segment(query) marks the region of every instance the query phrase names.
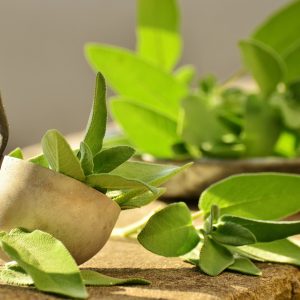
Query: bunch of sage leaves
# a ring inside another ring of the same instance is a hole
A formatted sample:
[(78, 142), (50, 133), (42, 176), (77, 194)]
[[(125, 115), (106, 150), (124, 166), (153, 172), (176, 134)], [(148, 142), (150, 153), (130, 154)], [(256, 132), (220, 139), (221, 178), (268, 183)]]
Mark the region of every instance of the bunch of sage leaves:
[[(183, 44), (180, 32), (180, 12), (176, 0), (137, 0), (137, 47), (136, 52), (110, 45), (90, 43), (85, 46), (85, 54), (88, 62), (94, 70), (103, 72), (110, 85), (117, 95), (111, 99), (110, 106), (113, 118), (121, 127), (125, 137), (142, 153), (146, 153), (158, 158), (175, 159), (197, 158), (202, 157), (237, 158), (271, 156), (296, 157), (299, 153), (300, 108), (299, 104), (300, 94), (299, 89), (300, 71), (300, 41), (298, 34), (300, 27), (300, 0), (293, 1), (268, 18), (256, 29), (249, 39), (240, 42), (240, 48), (245, 67), (258, 85), (258, 91), (252, 92), (241, 88), (236, 84), (218, 83), (214, 76), (208, 76), (195, 82), (196, 72), (193, 66), (185, 65), (175, 69), (181, 55)], [(238, 71), (236, 75), (245, 73)]]
[(282, 219), (299, 212), (300, 176), (275, 173), (238, 175), (230, 177), (213, 185), (204, 191), (199, 200), (199, 208), (204, 217), (204, 221), (200, 227), (193, 225), (193, 216), (185, 203), (173, 203), (153, 215), (138, 235), (138, 240), (146, 249), (161, 256), (174, 257), (182, 256), (184, 260), (196, 266), (204, 273), (213, 276), (217, 276), (225, 270), (229, 270), (251, 275), (261, 275), (261, 271), (252, 261), (261, 261), (290, 264), (300, 266), (300, 246), (288, 238), (300, 233), (300, 221), (280, 221)]

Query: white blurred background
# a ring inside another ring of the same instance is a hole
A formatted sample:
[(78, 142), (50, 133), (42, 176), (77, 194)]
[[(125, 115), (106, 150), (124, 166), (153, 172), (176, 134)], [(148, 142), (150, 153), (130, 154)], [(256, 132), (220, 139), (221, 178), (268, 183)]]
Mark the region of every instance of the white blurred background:
[[(10, 125), (10, 141), (7, 151), (17, 146), (25, 146), (38, 142), (45, 131), (50, 128), (56, 128), (67, 134), (84, 129), (90, 109), (94, 86), (94, 75), (85, 61), (83, 54), (83, 45), (89, 41), (113, 44), (133, 49), (135, 45), (135, 0), (0, 0), (0, 90), (7, 112)], [(184, 41), (184, 52), (182, 62), (194, 64), (201, 75), (213, 72), (222, 79), (229, 75), (239, 67), (239, 54), (236, 44), (239, 39), (247, 36), (255, 26), (276, 8), (288, 2), (285, 0), (181, 0), (182, 30)]]

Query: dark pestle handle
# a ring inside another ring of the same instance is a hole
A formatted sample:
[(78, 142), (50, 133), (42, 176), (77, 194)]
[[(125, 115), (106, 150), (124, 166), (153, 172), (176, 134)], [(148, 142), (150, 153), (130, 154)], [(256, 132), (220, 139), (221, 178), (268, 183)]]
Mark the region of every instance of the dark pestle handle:
[(5, 111), (2, 100), (1, 95), (0, 96), (0, 162), (2, 162), (3, 154), (7, 145), (9, 136), (9, 130), (8, 123)]

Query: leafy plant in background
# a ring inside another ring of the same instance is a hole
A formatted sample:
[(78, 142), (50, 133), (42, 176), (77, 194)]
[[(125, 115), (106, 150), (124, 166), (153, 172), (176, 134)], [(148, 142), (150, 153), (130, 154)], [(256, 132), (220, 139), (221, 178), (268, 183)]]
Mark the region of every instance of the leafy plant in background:
[[(148, 250), (159, 255), (170, 257), (182, 256), (188, 262), (196, 266), (203, 272), (212, 276), (217, 276), (226, 269), (252, 275), (261, 275), (261, 271), (251, 260), (291, 264), (300, 266), (300, 246), (286, 238), (300, 233), (300, 221), (277, 221), (299, 211), (300, 176), (274, 173), (262, 173), (260, 174), (253, 174), (232, 176), (209, 187), (201, 196), (199, 203), (200, 214), (192, 215), (185, 203), (173, 203), (153, 215), (138, 236), (139, 242)], [(193, 219), (202, 215), (205, 223), (199, 227), (193, 226)]]
[[(247, 39), (239, 43), (245, 67), (253, 77), (258, 86), (258, 92), (253, 92), (237, 87), (229, 87), (245, 72), (238, 72), (225, 83), (221, 84), (212, 76), (208, 76), (194, 84), (195, 72), (194, 66), (187, 65), (174, 69), (180, 58), (183, 44), (180, 32), (180, 17), (176, 0), (137, 0), (137, 48), (136, 52), (114, 46), (101, 44), (86, 44), (85, 55), (92, 68), (102, 72), (117, 95), (111, 99), (110, 106), (113, 117), (121, 127), (126, 137), (143, 153), (147, 153), (159, 158), (180, 159), (203, 156), (224, 158), (233, 157), (253, 157), (274, 155), (288, 157), (298, 156), (300, 123), (299, 119), (300, 41), (298, 35), (300, 27), (300, 1), (294, 1), (271, 16)], [(154, 139), (160, 143), (153, 143)]]
[[(103, 148), (103, 139), (105, 134), (107, 114), (106, 108), (105, 83), (103, 76), (99, 73), (97, 75), (95, 96), (92, 110), (84, 139), (80, 145), (80, 149), (72, 149), (63, 136), (56, 130), (49, 130), (42, 139), (43, 154), (28, 160), (31, 162), (73, 178), (86, 184), (105, 194), (118, 204), (121, 209), (129, 209), (144, 206), (159, 197), (166, 189), (157, 187), (189, 165), (183, 167), (167, 166), (130, 161), (127, 160), (134, 154), (134, 149), (128, 146), (120, 146), (108, 148)], [(7, 284), (22, 285), (33, 285), (39, 290), (63, 295), (75, 298), (87, 299), (86, 285), (108, 286), (130, 284), (149, 284), (149, 282), (140, 278), (124, 279), (113, 278), (91, 270), (80, 270), (71, 254), (62, 243), (49, 234), (39, 230), (29, 232), (21, 228), (16, 228), (9, 232), (0, 232), (0, 248), (16, 263), (9, 263), (0, 268), (0, 281)], [(17, 148), (8, 155), (19, 159), (23, 159), (22, 149)]]

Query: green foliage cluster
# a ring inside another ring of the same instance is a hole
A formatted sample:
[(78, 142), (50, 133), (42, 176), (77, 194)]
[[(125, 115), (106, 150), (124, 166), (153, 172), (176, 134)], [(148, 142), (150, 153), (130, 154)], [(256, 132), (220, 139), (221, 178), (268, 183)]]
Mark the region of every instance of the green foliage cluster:
[(300, 27), (300, 0), (293, 1), (270, 17), (259, 27), (254, 32), (249, 39), (241, 41), (239, 45), (245, 67), (258, 85), (258, 92), (253, 92), (226, 84), (220, 84), (212, 75), (197, 81), (194, 66), (186, 65), (174, 69), (180, 58), (182, 50), (182, 38), (180, 34), (180, 15), (176, 0), (137, 0), (137, 48), (135, 52), (109, 45), (92, 43), (86, 45), (85, 50), (86, 58), (93, 69), (102, 72), (117, 95), (111, 99), (110, 106), (113, 117), (121, 127), (126, 138), (143, 153), (147, 153), (159, 158), (176, 159), (207, 157), (232, 158), (271, 156), (295, 157), (299, 155), (300, 105), (300, 40), (298, 34)]
[(298, 198), (300, 190), (300, 176), (274, 173), (239, 175), (230, 177), (211, 186), (200, 196), (199, 207), (205, 218), (203, 223), (199, 228), (192, 224), (194, 218), (185, 203), (173, 203), (153, 215), (138, 236), (139, 242), (148, 250), (159, 255), (170, 257), (182, 256), (188, 262), (196, 266), (203, 272), (211, 276), (217, 276), (226, 269), (250, 275), (262, 275), (260, 270), (251, 260), (291, 264), (300, 266), (300, 247), (287, 238), (300, 233), (300, 221), (279, 221), (283, 218), (298, 212), (300, 208)]
[[(189, 164), (182, 167), (172, 166), (167, 166), (140, 162), (128, 161), (136, 151), (131, 146), (121, 145), (108, 148), (103, 148), (103, 141), (106, 130), (107, 113), (106, 104), (106, 92), (105, 81), (101, 73), (97, 74), (94, 102), (84, 139), (80, 144), (80, 149), (72, 149), (61, 133), (56, 130), (48, 130), (42, 139), (43, 154), (28, 160), (31, 162), (73, 178), (82, 182), (106, 194), (118, 203), (121, 209), (129, 209), (143, 206), (158, 198), (166, 189), (158, 187), (180, 171), (186, 168)], [(23, 155), (21, 149), (17, 148), (9, 154), (9, 155), (23, 160)]]

